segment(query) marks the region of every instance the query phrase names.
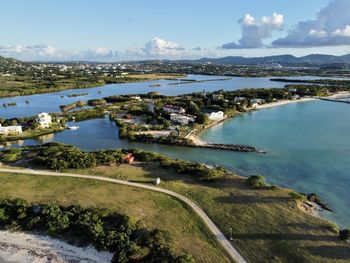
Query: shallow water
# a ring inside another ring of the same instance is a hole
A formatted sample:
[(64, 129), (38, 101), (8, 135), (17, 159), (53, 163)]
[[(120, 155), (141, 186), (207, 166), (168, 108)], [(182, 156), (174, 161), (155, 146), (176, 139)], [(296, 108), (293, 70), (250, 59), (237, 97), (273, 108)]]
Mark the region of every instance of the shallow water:
[[(133, 83), (119, 84), (113, 84), (97, 87), (82, 89), (74, 89), (57, 92), (24, 96), (5, 98), (0, 99), (0, 118), (26, 117), (35, 115), (41, 112), (60, 112), (59, 106), (69, 104), (81, 100), (86, 100), (105, 97), (114, 95), (131, 94), (143, 94), (153, 91), (157, 91), (164, 95), (175, 95), (184, 94), (206, 90), (206, 91), (227, 90), (235, 90), (243, 88), (282, 88), (286, 83), (270, 81), (270, 77), (260, 78), (249, 78), (233, 77), (232, 79), (221, 81), (214, 81), (194, 83), (178, 85), (167, 85), (170, 83), (179, 82), (176, 80), (162, 80)], [(224, 78), (221, 76), (188, 75), (188, 79), (204, 80)], [(2, 104), (16, 101), (17, 106), (2, 107)], [(76, 94), (81, 94), (83, 93), (89, 93), (85, 96), (73, 97), (67, 97), (67, 95)], [(314, 77), (309, 76), (305, 77), (293, 77), (295, 78), (314, 79), (320, 77)], [(149, 87), (154, 84), (160, 84), (160, 87)]]
[[(159, 152), (172, 157), (225, 166), (244, 175), (259, 173), (264, 175), (270, 183), (292, 188), (305, 193), (315, 192), (334, 209), (336, 213), (322, 212), (323, 216), (336, 222), (342, 226), (350, 226), (350, 191), (348, 191), (350, 184), (350, 104), (321, 101), (311, 101), (264, 109), (239, 116), (209, 129), (200, 135), (202, 139), (213, 142), (248, 144), (267, 151), (266, 155), (251, 153), (242, 153), (203, 149), (186, 148), (172, 146), (131, 143), (118, 139), (118, 129), (114, 123), (105, 118), (85, 121), (74, 124), (80, 126), (79, 130), (74, 131), (66, 130), (60, 133), (23, 141), (19, 144), (32, 145), (52, 141), (57, 141), (69, 144), (73, 144), (82, 149), (88, 151), (105, 148), (130, 148), (134, 147)], [(163, 94), (177, 94), (203, 90), (204, 85), (206, 90), (217, 90), (222, 85), (229, 89), (235, 88), (230, 81), (222, 81), (172, 86), (166, 85)], [(107, 86), (90, 89), (84, 89), (84, 92), (92, 90), (98, 94), (98, 90), (103, 90), (101, 96), (105, 96), (109, 89), (119, 94), (147, 92), (149, 82)], [(20, 111), (7, 112), (7, 114), (24, 114), (32, 115), (32, 111), (52, 111), (56, 106), (49, 103), (44, 98), (52, 97), (57, 99), (57, 93), (36, 95), (38, 100), (43, 100), (43, 105), (32, 104), (32, 108), (16, 108)], [(271, 82), (266, 78), (244, 79), (244, 84), (248, 81), (255, 81), (255, 87), (260, 85), (264, 86)], [(65, 94), (80, 93), (79, 90), (64, 91)], [(9, 108), (0, 110), (0, 114), (4, 114)], [(207, 75), (195, 77), (208, 79)], [(167, 81), (155, 81), (163, 83)]]

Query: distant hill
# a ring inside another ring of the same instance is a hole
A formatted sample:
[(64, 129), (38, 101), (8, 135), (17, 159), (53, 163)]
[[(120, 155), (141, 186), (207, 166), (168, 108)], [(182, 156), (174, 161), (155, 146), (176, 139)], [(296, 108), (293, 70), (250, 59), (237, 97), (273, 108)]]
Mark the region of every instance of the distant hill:
[(317, 54), (313, 54), (302, 57), (296, 57), (292, 55), (280, 55), (276, 56), (256, 57), (249, 58), (238, 56), (231, 56), (219, 58), (204, 58), (197, 60), (192, 60), (192, 62), (205, 63), (225, 64), (250, 65), (265, 64), (278, 63), (283, 65), (308, 64), (321, 65), (326, 64), (330, 64), (343, 63), (350, 64), (350, 54), (342, 56), (338, 56)]

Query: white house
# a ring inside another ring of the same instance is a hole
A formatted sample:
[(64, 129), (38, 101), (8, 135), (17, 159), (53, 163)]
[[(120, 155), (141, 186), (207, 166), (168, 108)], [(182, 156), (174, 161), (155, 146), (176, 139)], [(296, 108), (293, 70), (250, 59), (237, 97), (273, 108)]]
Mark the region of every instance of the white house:
[(164, 105), (163, 108), (164, 111), (170, 113), (184, 114), (186, 112), (185, 109), (182, 108), (177, 106), (171, 105)]
[(265, 103), (265, 101), (266, 100), (262, 99), (256, 98), (258, 99), (251, 99), (250, 101), (253, 105), (255, 103), (260, 105)]
[(52, 118), (48, 113), (42, 112), (43, 113), (39, 113), (37, 118), (36, 121), (40, 124), (41, 128), (49, 128), (49, 127), (52, 122)]
[(207, 113), (208, 118), (211, 120), (219, 120), (223, 118), (224, 118), (224, 112), (220, 111), (212, 111), (211, 113)]
[(170, 116), (171, 121), (176, 122), (174, 123), (178, 123), (182, 125), (188, 125), (190, 122), (194, 122), (196, 118), (188, 116), (174, 113), (171, 113)]
[(0, 135), (6, 136), (11, 135), (16, 135), (22, 133), (22, 126), (10, 126), (2, 127), (0, 123)]

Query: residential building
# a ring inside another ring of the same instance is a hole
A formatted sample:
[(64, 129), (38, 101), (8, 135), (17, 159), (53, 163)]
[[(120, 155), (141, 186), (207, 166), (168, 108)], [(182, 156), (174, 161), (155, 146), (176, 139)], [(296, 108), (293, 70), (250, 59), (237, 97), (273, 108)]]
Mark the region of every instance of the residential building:
[(258, 99), (252, 99), (249, 101), (253, 104), (255, 104), (255, 103), (260, 105), (265, 103), (265, 100), (263, 99), (256, 98)]
[(6, 136), (11, 135), (16, 135), (22, 133), (22, 126), (9, 126), (3, 127), (0, 123), (0, 135)]
[(184, 114), (186, 112), (184, 108), (173, 105), (164, 105), (163, 108), (164, 111), (170, 113)]
[(223, 100), (224, 98), (225, 97), (221, 94), (214, 94), (212, 95), (214, 100)]
[(220, 111), (214, 111), (210, 113), (207, 113), (208, 118), (211, 120), (220, 120), (224, 118), (224, 112)]
[(182, 114), (171, 113), (170, 116), (170, 120), (176, 123), (183, 125), (187, 125), (191, 122), (194, 122), (195, 120), (195, 118), (191, 116), (181, 115)]
[(42, 112), (43, 113), (39, 113), (37, 118), (36, 120), (40, 125), (41, 128), (49, 128), (49, 126), (50, 126), (52, 122), (52, 118), (48, 113)]

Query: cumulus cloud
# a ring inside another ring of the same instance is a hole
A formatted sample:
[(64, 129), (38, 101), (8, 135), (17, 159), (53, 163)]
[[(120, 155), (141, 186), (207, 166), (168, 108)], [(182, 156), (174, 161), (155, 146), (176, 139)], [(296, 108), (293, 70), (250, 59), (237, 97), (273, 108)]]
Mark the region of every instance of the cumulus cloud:
[(0, 45), (0, 56), (13, 57), (22, 60), (35, 60), (39, 61), (56, 60), (75, 60), (98, 61), (109, 61), (132, 60), (161, 59), (170, 59), (193, 58), (199, 57), (209, 52), (200, 48), (190, 49), (186, 49), (177, 43), (159, 38), (154, 38), (149, 41), (141, 48), (132, 48), (121, 50), (114, 50), (106, 48), (97, 48), (79, 51), (65, 51), (46, 45), (41, 45), (25, 46), (21, 45), (3, 46)]
[(327, 6), (320, 10), (317, 14), (316, 18), (317, 19), (299, 22), (294, 28), (289, 31), (287, 36), (276, 40), (272, 42), (272, 46), (277, 47), (310, 47), (327, 46), (350, 45), (350, 0), (330, 0)]
[(19, 58), (32, 57), (36, 59), (42, 57), (49, 57), (58, 56), (59, 54), (58, 50), (54, 47), (41, 44), (42, 45), (25, 46), (17, 44), (17, 45), (0, 46), (0, 55), (6, 56), (9, 57), (15, 57)]
[(184, 55), (185, 49), (178, 44), (174, 42), (169, 41), (156, 37), (147, 42), (142, 50), (143, 50), (145, 54), (151, 57), (176, 57)]
[(232, 42), (222, 45), (222, 49), (232, 49), (255, 48), (260, 48), (265, 46), (263, 40), (272, 36), (272, 32), (281, 30), (283, 29), (284, 19), (283, 15), (274, 13), (270, 17), (264, 16), (258, 22), (254, 17), (247, 13), (243, 18), (238, 21), (242, 27), (242, 35), (241, 39), (236, 42)]

